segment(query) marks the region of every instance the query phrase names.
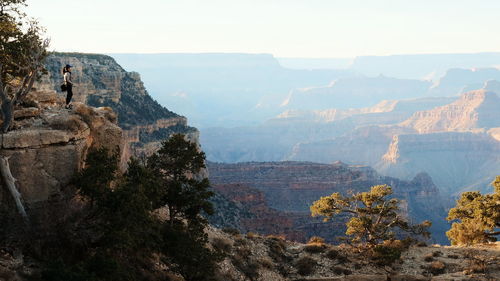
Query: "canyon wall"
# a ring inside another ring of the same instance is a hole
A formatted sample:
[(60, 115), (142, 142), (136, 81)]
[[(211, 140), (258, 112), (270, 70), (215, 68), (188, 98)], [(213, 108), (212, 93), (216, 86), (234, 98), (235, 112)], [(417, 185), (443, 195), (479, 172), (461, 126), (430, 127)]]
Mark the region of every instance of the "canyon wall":
[[(232, 200), (238, 202), (244, 202), (249, 201), (258, 202), (257, 206), (265, 211), (259, 212), (259, 216), (266, 217), (258, 222), (259, 227), (249, 228), (253, 231), (262, 231), (266, 234), (270, 234), (269, 229), (278, 229), (277, 233), (298, 237), (302, 237), (302, 241), (314, 235), (319, 235), (334, 241), (336, 236), (343, 234), (345, 220), (336, 220), (328, 224), (310, 217), (309, 210), (310, 205), (322, 196), (329, 195), (334, 192), (340, 192), (346, 194), (351, 191), (367, 191), (372, 185), (387, 184), (394, 188), (394, 196), (403, 200), (402, 208), (404, 212), (414, 220), (419, 221), (427, 219), (434, 221), (433, 231), (436, 240), (447, 241), (444, 237), (445, 223), (445, 209), (438, 190), (428, 175), (420, 174), (410, 181), (406, 181), (380, 175), (372, 168), (365, 166), (350, 166), (340, 162), (332, 164), (322, 164), (307, 162), (250, 162), (232, 164), (208, 163), (209, 179), (216, 190), (220, 190)], [(249, 188), (259, 190), (265, 198), (266, 207), (263, 209), (263, 199), (260, 194), (254, 192), (247, 196)], [(282, 228), (276, 225), (275, 221), (280, 221)], [(266, 226), (266, 221), (273, 224)]]

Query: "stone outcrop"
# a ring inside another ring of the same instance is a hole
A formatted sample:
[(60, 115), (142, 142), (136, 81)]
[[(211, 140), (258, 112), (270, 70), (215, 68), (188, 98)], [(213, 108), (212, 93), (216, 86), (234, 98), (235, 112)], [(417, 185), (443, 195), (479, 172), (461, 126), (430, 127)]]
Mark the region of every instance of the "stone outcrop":
[[(251, 162), (231, 164), (209, 163), (209, 179), (216, 190), (221, 189), (226, 194), (235, 194), (228, 197), (235, 202), (245, 202), (249, 200), (259, 206), (263, 205), (262, 198), (256, 193), (248, 194), (248, 190), (257, 189), (263, 193), (267, 207), (258, 215), (263, 216), (269, 215), (269, 223), (278, 217), (285, 217), (293, 222), (291, 230), (297, 232), (305, 232), (305, 239), (315, 235), (321, 236), (333, 241), (335, 236), (342, 235), (344, 230), (343, 219), (327, 224), (323, 223), (320, 219), (311, 219), (309, 212), (309, 206), (321, 197), (336, 192), (347, 193), (351, 191), (367, 191), (372, 185), (387, 184), (394, 188), (395, 196), (405, 201), (402, 207), (406, 213), (417, 221), (428, 219), (435, 220), (434, 233), (442, 235), (434, 237), (439, 241), (443, 241), (445, 209), (440, 198), (439, 191), (430, 178), (424, 174), (417, 175), (412, 181), (405, 181), (390, 177), (381, 176), (372, 168), (365, 166), (350, 166), (342, 163), (324, 164), (305, 162)], [(267, 208), (278, 210), (280, 214), (270, 213)], [(276, 226), (260, 226), (265, 229)], [(287, 222), (283, 220), (283, 226), (287, 226)], [(256, 213), (260, 208), (253, 208)], [(281, 234), (293, 233), (289, 231)]]
[(94, 108), (78, 102), (74, 104), (73, 110), (61, 109), (63, 102), (54, 92), (31, 92), (24, 103), (37, 106), (35, 107), (21, 107), (15, 108), (14, 130), (1, 135), (1, 156), (8, 159), (12, 173), (16, 180), (16, 185), (28, 207), (33, 207), (58, 197), (77, 171), (83, 166), (87, 151), (91, 148), (105, 147), (111, 150), (123, 150), (122, 130), (116, 123), (116, 117), (110, 108)]
[(150, 153), (160, 145), (160, 141), (165, 139), (173, 133), (184, 133), (193, 141), (198, 142), (199, 132), (194, 128), (188, 126), (186, 118), (178, 115), (161, 106), (148, 94), (138, 73), (125, 71), (113, 58), (105, 55), (73, 53), (54, 53), (47, 58), (46, 67), (48, 72), (36, 86), (37, 89), (51, 92), (58, 91), (62, 81), (61, 70), (64, 65), (69, 64), (73, 66), (72, 74), (75, 85), (74, 90), (74, 100), (96, 107), (110, 107), (117, 114), (118, 124), (124, 131), (125, 147), (123, 157), (124, 162), (131, 155), (139, 155), (143, 153)]

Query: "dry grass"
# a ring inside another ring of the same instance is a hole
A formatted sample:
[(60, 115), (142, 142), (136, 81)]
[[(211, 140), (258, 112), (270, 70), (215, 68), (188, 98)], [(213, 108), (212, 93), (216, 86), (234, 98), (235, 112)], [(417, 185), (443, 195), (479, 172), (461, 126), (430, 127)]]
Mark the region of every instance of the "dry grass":
[(259, 263), (260, 263), (262, 267), (267, 269), (272, 270), (274, 269), (274, 265), (273, 261), (269, 258), (268, 257), (264, 257), (259, 259)]
[(320, 253), (324, 252), (326, 249), (327, 248), (326, 245), (322, 244), (309, 244), (304, 247), (304, 251), (311, 254)]
[(308, 242), (308, 244), (325, 244), (325, 240), (321, 237), (317, 236), (313, 236), (313, 238), (312, 236)]
[(232, 249), (233, 245), (231, 241), (229, 239), (223, 238), (214, 238), (212, 242), (213, 247), (218, 250), (224, 253), (230, 253)]
[(284, 240), (282, 241), (286, 240), (286, 237), (283, 235), (277, 235), (271, 234), (273, 235), (269, 235), (265, 237), (269, 239), (280, 240)]
[(427, 268), (431, 274), (436, 275), (443, 274), (445, 270), (446, 266), (443, 262), (439, 261), (435, 261), (431, 263)]
[(247, 238), (249, 239), (253, 239), (258, 237), (259, 235), (255, 233), (251, 232), (248, 232), (246, 235)]
[(469, 259), (468, 263), (469, 263), (465, 270), (464, 269), (465, 274), (470, 274), (485, 273), (487, 270), (487, 264), (484, 260), (477, 258), (471, 258), (473, 259)]

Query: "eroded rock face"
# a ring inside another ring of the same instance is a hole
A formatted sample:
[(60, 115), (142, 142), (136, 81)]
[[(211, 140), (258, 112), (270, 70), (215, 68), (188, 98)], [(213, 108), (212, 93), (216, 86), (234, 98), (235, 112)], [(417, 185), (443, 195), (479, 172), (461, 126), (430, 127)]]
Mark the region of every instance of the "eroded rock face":
[(105, 55), (70, 53), (57, 53), (48, 57), (46, 65), (49, 72), (36, 87), (40, 90), (51, 91), (58, 90), (62, 81), (61, 72), (63, 66), (69, 63), (73, 66), (72, 73), (74, 84), (74, 100), (96, 107), (109, 107), (116, 113), (119, 126), (124, 130), (125, 148), (122, 159), (125, 163), (131, 155), (149, 154), (157, 149), (161, 140), (167, 139), (172, 133), (182, 133), (187, 135), (189, 139), (198, 142), (199, 132), (194, 128), (188, 126), (186, 118), (178, 115), (161, 106), (149, 96), (138, 73), (125, 71), (113, 58)]
[[(108, 108), (93, 108), (81, 103), (75, 103), (73, 110), (62, 109), (62, 103), (54, 92), (32, 92), (27, 100), (36, 101), (39, 93), (42, 98), (38, 101), (36, 110), (29, 108), (18, 108), (14, 111), (16, 117), (13, 130), (1, 136), (1, 153), (3, 157), (8, 157), (12, 174), (17, 180), (16, 184), (26, 204), (31, 205), (47, 201), (59, 195), (62, 188), (66, 186), (77, 171), (82, 168), (87, 151), (91, 148), (105, 147), (111, 150), (123, 151), (123, 133), (112, 117), (112, 111)], [(36, 114), (23, 114), (27, 112), (36, 112)]]

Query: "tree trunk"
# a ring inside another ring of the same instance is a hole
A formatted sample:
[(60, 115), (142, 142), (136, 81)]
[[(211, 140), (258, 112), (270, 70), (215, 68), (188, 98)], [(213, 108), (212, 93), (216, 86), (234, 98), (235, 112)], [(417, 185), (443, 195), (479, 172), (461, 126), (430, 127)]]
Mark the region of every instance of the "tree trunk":
[(27, 224), (29, 222), (27, 214), (24, 205), (23, 206), (21, 195), (17, 189), (15, 183), (16, 179), (12, 175), (7, 157), (0, 156), (0, 172), (4, 183), (10, 192), (15, 202), (18, 211), (21, 215)]
[[(9, 129), (13, 121), (13, 111), (14, 103), (9, 99), (5, 97), (0, 97), (2, 103), (1, 106), (1, 110), (3, 123), (1, 129), (1, 133), (6, 133)], [(3, 92), (1, 95), (5, 95)]]

